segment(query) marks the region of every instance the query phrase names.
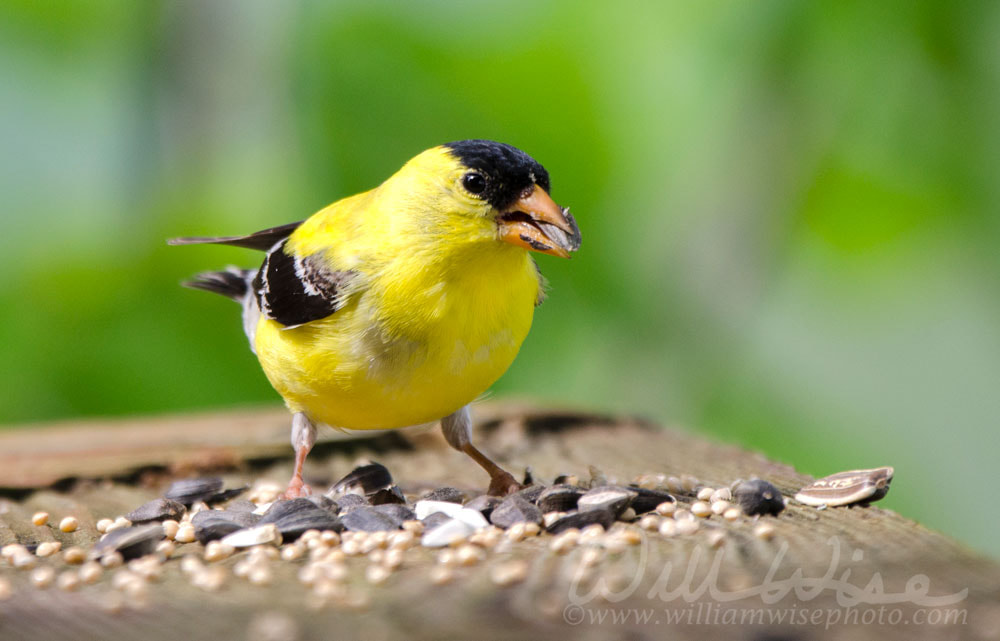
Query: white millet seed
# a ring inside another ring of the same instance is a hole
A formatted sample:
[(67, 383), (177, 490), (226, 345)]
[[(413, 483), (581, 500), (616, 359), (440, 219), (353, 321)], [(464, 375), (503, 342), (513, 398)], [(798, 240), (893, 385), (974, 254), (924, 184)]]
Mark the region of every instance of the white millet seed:
[(202, 571), (205, 567), (201, 560), (196, 556), (192, 554), (187, 554), (181, 558), (180, 568), (183, 574), (191, 574)]
[(686, 509), (681, 508), (676, 510), (673, 516), (674, 520), (679, 522), (685, 520), (695, 520), (696, 518), (692, 512)]
[(722, 501), (727, 501), (727, 502), (732, 500), (732, 495), (731, 491), (728, 487), (724, 487), (715, 490), (711, 496), (711, 502)]
[(41, 566), (32, 571), (30, 578), (32, 584), (39, 589), (46, 589), (51, 586), (55, 578), (55, 570), (50, 566)]
[(772, 539), (775, 534), (775, 527), (769, 523), (761, 523), (754, 528), (753, 532), (756, 537), (762, 540), (768, 541), (768, 540)]
[(709, 501), (714, 491), (711, 487), (704, 487), (699, 490), (696, 495), (696, 498), (701, 501)]
[(671, 537), (677, 534), (677, 522), (669, 519), (665, 519), (660, 523), (658, 531), (659, 531), (660, 535), (667, 537)]
[(341, 539), (340, 535), (336, 532), (331, 530), (326, 530), (320, 533), (320, 540), (330, 547), (336, 546), (340, 543)]
[(12, 543), (13, 544), (8, 544), (0, 548), (0, 557), (8, 560), (18, 555), (24, 554), (28, 554), (28, 551), (26, 547), (20, 544)]
[(477, 546), (470, 544), (466, 544), (458, 547), (455, 553), (456, 560), (459, 565), (466, 566), (474, 565), (485, 559), (485, 553), (483, 549)]
[(63, 552), (63, 559), (66, 564), (77, 565), (81, 564), (86, 560), (87, 552), (82, 548), (74, 545)]
[(495, 565), (490, 572), (490, 578), (493, 583), (499, 586), (504, 587), (510, 586), (525, 580), (528, 574), (529, 567), (527, 562), (522, 560), (513, 560)]
[(676, 521), (677, 533), (683, 535), (692, 534), (699, 529), (699, 522), (692, 519), (684, 519), (686, 520)]
[(272, 572), (268, 566), (256, 566), (251, 568), (246, 578), (251, 583), (255, 585), (267, 585), (271, 583), (273, 577)]
[(80, 586), (81, 581), (76, 571), (71, 570), (67, 570), (59, 574), (56, 582), (59, 589), (66, 591), (74, 591)]
[(36, 549), (36, 555), (40, 557), (48, 557), (60, 551), (62, 543), (58, 541), (46, 541), (39, 544)]
[(37, 564), (36, 557), (25, 550), (24, 554), (17, 554), (8, 560), (12, 566), (18, 569), (23, 569), (25, 570), (34, 568)]
[(524, 524), (524, 532), (526, 536), (537, 536), (541, 531), (541, 526), (537, 523), (529, 522)]
[(217, 592), (223, 585), (227, 576), (227, 573), (224, 567), (216, 565), (209, 568), (205, 568), (192, 574), (191, 577), (191, 584), (198, 588), (208, 592)]
[(506, 538), (514, 542), (518, 542), (524, 539), (526, 535), (525, 528), (526, 523), (521, 522), (512, 524), (509, 529), (507, 529), (505, 534)]
[(103, 555), (100, 560), (100, 564), (107, 569), (120, 567), (124, 562), (123, 556), (118, 552), (110, 552), (110, 553)]
[(103, 569), (99, 563), (95, 561), (90, 561), (83, 564), (78, 571), (81, 582), (88, 584), (92, 584), (99, 580), (103, 573)]
[(649, 531), (653, 531), (658, 529), (661, 520), (658, 515), (651, 514), (647, 514), (640, 519), (638, 524), (641, 529)]
[(449, 566), (445, 565), (436, 565), (430, 570), (429, 577), (433, 585), (443, 585), (449, 583), (453, 578), (453, 572)]
[(204, 552), (204, 560), (209, 563), (223, 560), (231, 556), (235, 553), (235, 548), (229, 545), (221, 543), (220, 541), (210, 541), (207, 545)]
[(658, 504), (655, 509), (656, 513), (662, 516), (670, 516), (674, 514), (677, 508), (676, 502), (672, 501), (665, 501), (665, 502)]
[(13, 589), (9, 580), (3, 577), (0, 577), (0, 602), (10, 599), (13, 595)]
[(371, 564), (366, 568), (365, 577), (368, 582), (376, 585), (384, 583), (390, 576), (390, 570), (383, 566), (378, 564)]
[(108, 529), (113, 525), (114, 521), (107, 518), (103, 518), (98, 520), (96, 524), (96, 528), (99, 533), (103, 534), (107, 533)]
[(718, 548), (722, 546), (726, 538), (726, 534), (723, 530), (717, 529), (707, 533), (706, 537), (706, 541), (711, 548)]
[(67, 516), (60, 521), (59, 525), (59, 529), (64, 532), (68, 533), (73, 532), (77, 530), (79, 525), (78, 521), (75, 517), (71, 516)]
[(179, 525), (178, 531), (175, 535), (174, 540), (179, 543), (193, 543), (196, 539), (195, 528), (189, 523), (184, 523)]
[(728, 521), (732, 522), (738, 520), (742, 513), (741, 509), (737, 507), (729, 507), (723, 514), (723, 518)]
[(696, 501), (691, 506), (691, 513), (696, 516), (703, 518), (711, 516), (712, 510), (709, 504), (703, 501)]
[(720, 499), (711, 503), (711, 510), (713, 514), (719, 515), (723, 515), (732, 505), (726, 500)]
[(37, 526), (42, 526), (46, 525), (49, 519), (49, 512), (39, 511), (34, 514), (31, 519), (32, 523)]
[(288, 562), (297, 560), (303, 557), (305, 553), (305, 549), (303, 546), (296, 544), (292, 544), (284, 547), (281, 551), (281, 560)]
[(162, 527), (166, 538), (170, 540), (174, 540), (179, 530), (180, 524), (175, 520), (170, 519), (162, 521)]

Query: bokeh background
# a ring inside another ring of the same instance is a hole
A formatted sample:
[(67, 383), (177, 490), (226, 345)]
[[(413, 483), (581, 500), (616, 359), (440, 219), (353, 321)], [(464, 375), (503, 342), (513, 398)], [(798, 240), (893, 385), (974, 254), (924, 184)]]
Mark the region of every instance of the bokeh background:
[(583, 230), (584, 246), (574, 260), (538, 259), (553, 288), (517, 361), (494, 393), (645, 415), (756, 449), (814, 475), (891, 463), (898, 473), (885, 505), (1000, 555), (992, 502), (1000, 415), (1000, 64), (1000, 4), (993, 2), (483, 2), (59, 1), (7, 0), (0, 11), (0, 181), (3, 217), (0, 239), (0, 424), (226, 407), (277, 401), (247, 348), (230, 301), (177, 287), (178, 280), (200, 270), (260, 260), (249, 251), (230, 248), (167, 248), (166, 236), (243, 233), (304, 217), (334, 199), (374, 186), (420, 149), (470, 136), (503, 140), (525, 149), (550, 169), (556, 200), (571, 206)]

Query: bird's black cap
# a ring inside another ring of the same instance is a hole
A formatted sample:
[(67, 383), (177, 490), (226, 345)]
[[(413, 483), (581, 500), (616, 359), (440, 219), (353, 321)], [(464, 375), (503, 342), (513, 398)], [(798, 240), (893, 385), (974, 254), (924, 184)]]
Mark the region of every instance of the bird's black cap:
[(463, 140), (442, 145), (471, 170), (478, 170), (486, 179), (486, 188), (482, 195), (483, 199), (496, 209), (503, 210), (510, 206), (536, 184), (548, 193), (550, 189), (549, 175), (545, 168), (526, 153), (510, 145), (486, 140)]

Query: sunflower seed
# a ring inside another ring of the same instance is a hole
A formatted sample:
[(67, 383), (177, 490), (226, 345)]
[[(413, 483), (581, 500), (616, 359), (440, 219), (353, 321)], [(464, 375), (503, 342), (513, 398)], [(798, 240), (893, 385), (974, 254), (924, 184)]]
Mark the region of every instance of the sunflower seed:
[(429, 530), (425, 531), (421, 539), (421, 545), (425, 547), (443, 547), (448, 546), (457, 541), (463, 540), (469, 537), (474, 531), (473, 527), (466, 523), (457, 519), (447, 518), (445, 521)]
[(558, 534), (572, 528), (581, 529), (591, 525), (598, 524), (607, 531), (616, 520), (616, 515), (612, 510), (605, 508), (596, 508), (575, 512), (559, 519), (549, 525), (545, 530), (551, 534)]
[(370, 505), (366, 498), (360, 495), (352, 493), (347, 493), (336, 496), (335, 501), (339, 508), (339, 514), (342, 515), (350, 511), (359, 507), (368, 507)]
[(402, 520), (370, 506), (359, 506), (342, 515), (341, 520), (345, 528), (351, 531), (373, 532), (398, 530), (401, 526)]
[(453, 487), (442, 487), (429, 492), (420, 498), (423, 501), (436, 501), (462, 504), (465, 499), (465, 493)]
[(190, 506), (199, 500), (204, 501), (219, 494), (223, 486), (223, 480), (217, 476), (208, 478), (186, 479), (173, 482), (165, 493), (163, 497)]
[(533, 485), (521, 489), (513, 494), (512, 496), (517, 496), (533, 504), (546, 488), (541, 485)]
[(391, 486), (393, 482), (390, 472), (381, 464), (373, 462), (369, 464), (357, 467), (333, 485), (326, 494), (331, 498), (335, 498), (338, 494), (350, 493), (367, 495)]
[(628, 507), (630, 503), (639, 493), (625, 487), (604, 485), (596, 487), (588, 491), (579, 498), (578, 505), (580, 510), (606, 509), (618, 516)]
[(373, 505), (373, 510), (387, 515), (397, 520), (401, 523), (408, 520), (416, 519), (415, 512), (406, 505), (394, 504)]
[(402, 492), (397, 486), (393, 486), (379, 490), (369, 495), (368, 498), (371, 505), (396, 504), (406, 504), (406, 499)]
[(155, 549), (157, 543), (164, 539), (163, 527), (158, 523), (150, 523), (138, 526), (125, 527), (114, 530), (98, 541), (90, 553), (93, 558), (100, 558), (117, 553), (125, 560), (138, 558), (152, 553)]
[(742, 481), (736, 484), (732, 492), (734, 501), (738, 504), (746, 515), (777, 515), (786, 507), (780, 491), (773, 484), (761, 479), (753, 479), (748, 481)]
[(168, 519), (180, 519), (186, 511), (185, 506), (181, 503), (171, 499), (163, 498), (159, 498), (148, 502), (137, 508), (124, 517), (134, 524), (138, 524), (153, 521), (162, 521)]
[(235, 548), (253, 547), (259, 545), (270, 545), (279, 546), (282, 542), (282, 537), (277, 527), (274, 523), (268, 523), (250, 528), (242, 529), (227, 535), (221, 539), (221, 544), (231, 546)]
[(574, 486), (562, 484), (563, 485), (554, 485), (547, 488), (537, 497), (536, 504), (543, 513), (554, 512), (567, 512), (576, 508), (579, 499), (585, 492), (581, 489)]
[(635, 510), (636, 514), (643, 514), (655, 510), (660, 504), (670, 502), (676, 502), (676, 499), (666, 491), (630, 486), (627, 488), (637, 494), (628, 505)]
[(465, 503), (465, 507), (480, 512), (484, 517), (488, 518), (496, 506), (499, 505), (502, 499), (498, 497), (487, 495), (481, 495)]
[(308, 496), (307, 499), (317, 507), (328, 511), (335, 515), (340, 511), (340, 507), (338, 503), (326, 496), (321, 494)]
[(308, 508), (285, 514), (273, 522), (281, 534), (283, 542), (287, 542), (295, 540), (308, 530), (331, 531), (340, 532), (344, 530), (344, 526), (340, 519), (326, 510), (315, 507)]
[(826, 505), (832, 507), (879, 500), (887, 494), (894, 472), (891, 466), (871, 469), (847, 471), (831, 475), (815, 481), (798, 492), (795, 496), (796, 500), (807, 505), (816, 506)]
[(195, 536), (202, 544), (222, 538), (227, 535), (239, 530), (256, 525), (262, 517), (249, 512), (236, 512), (228, 510), (203, 510), (196, 513), (191, 519), (191, 524), (194, 528)]
[(506, 529), (516, 523), (526, 522), (540, 524), (543, 517), (540, 509), (522, 497), (519, 493), (515, 493), (502, 501), (491, 513), (490, 520), (496, 526)]

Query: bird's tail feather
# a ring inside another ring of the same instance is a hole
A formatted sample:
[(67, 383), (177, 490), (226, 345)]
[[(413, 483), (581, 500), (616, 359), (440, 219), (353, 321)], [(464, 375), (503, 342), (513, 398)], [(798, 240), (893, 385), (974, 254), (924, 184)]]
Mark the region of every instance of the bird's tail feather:
[(242, 301), (248, 292), (255, 272), (235, 267), (228, 267), (225, 271), (202, 272), (192, 279), (181, 283), (187, 287), (207, 291), (223, 295), (238, 301)]

